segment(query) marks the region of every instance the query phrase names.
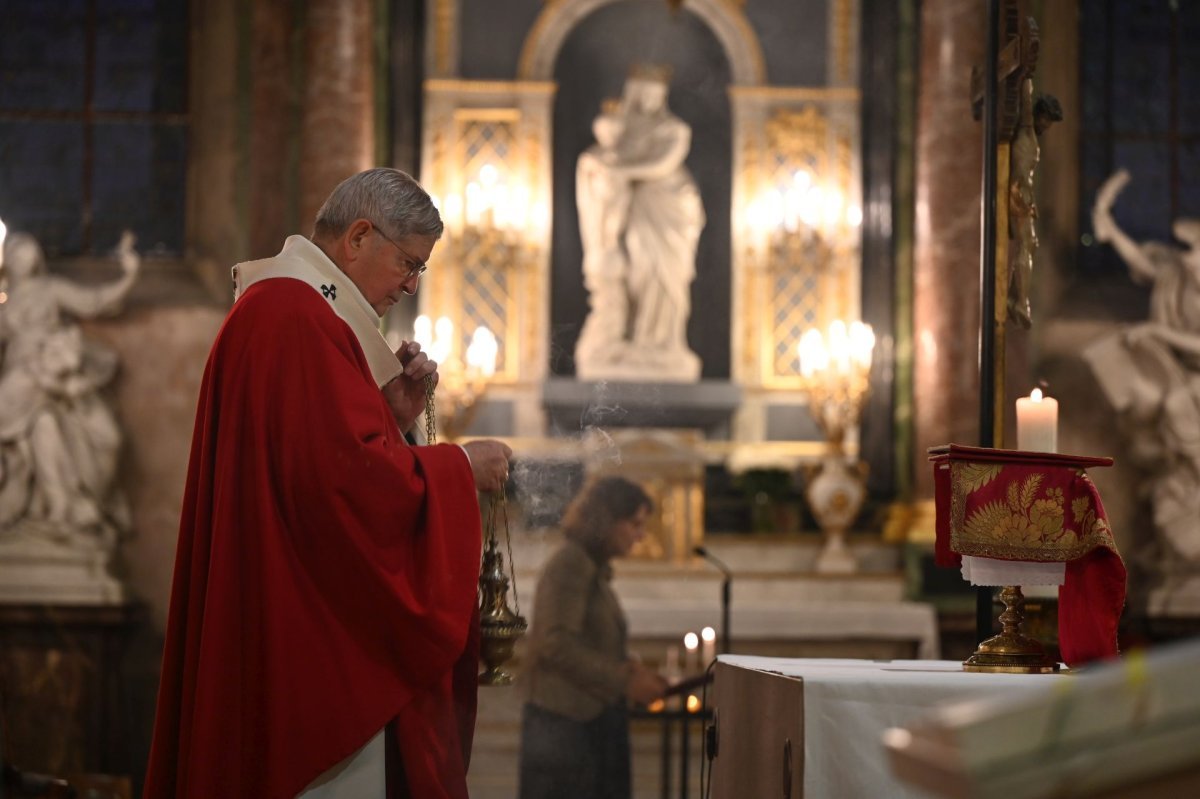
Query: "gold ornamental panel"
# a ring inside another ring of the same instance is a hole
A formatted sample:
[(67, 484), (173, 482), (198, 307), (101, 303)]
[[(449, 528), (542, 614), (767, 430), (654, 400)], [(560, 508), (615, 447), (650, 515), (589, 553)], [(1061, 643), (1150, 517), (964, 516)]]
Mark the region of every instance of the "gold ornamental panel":
[(799, 386), (797, 345), (805, 330), (824, 327), (834, 318), (850, 318), (855, 314), (859, 247), (856, 172), (853, 151), (853, 128), (846, 121), (831, 116), (819, 102), (806, 102), (793, 106), (775, 108), (765, 117), (759, 146), (746, 151), (744, 168), (750, 196), (771, 199), (776, 208), (765, 232), (760, 232), (750, 256), (754, 278), (744, 282), (746, 308), (764, 308), (768, 313), (747, 314), (747, 356), (756, 361), (763, 387), (791, 390)]

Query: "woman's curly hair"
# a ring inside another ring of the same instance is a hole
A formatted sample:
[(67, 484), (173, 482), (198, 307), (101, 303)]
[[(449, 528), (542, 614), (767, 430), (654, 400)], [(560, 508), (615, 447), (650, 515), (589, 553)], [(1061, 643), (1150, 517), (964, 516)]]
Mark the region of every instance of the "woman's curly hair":
[(578, 543), (594, 555), (604, 556), (607, 550), (607, 543), (614, 527), (618, 523), (636, 516), (641, 509), (653, 510), (653, 502), (648, 493), (639, 485), (623, 477), (610, 476), (593, 479), (586, 484), (566, 508), (561, 525), (565, 537)]

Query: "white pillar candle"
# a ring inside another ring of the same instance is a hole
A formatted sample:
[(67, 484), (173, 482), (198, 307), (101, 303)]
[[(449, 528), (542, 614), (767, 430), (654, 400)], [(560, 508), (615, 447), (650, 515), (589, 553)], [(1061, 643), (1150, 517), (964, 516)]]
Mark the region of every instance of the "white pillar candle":
[(1044, 452), (1057, 452), (1058, 403), (1055, 399), (1043, 396), (1040, 389), (1034, 388), (1030, 396), (1017, 399), (1016, 404), (1017, 428), (1017, 449), (1025, 451)]
[(683, 666), (685, 674), (692, 674), (699, 670), (697, 663), (699, 640), (695, 632), (688, 631), (683, 640), (686, 653), (685, 661)]
[(715, 650), (716, 633), (713, 627), (705, 626), (701, 633), (701, 661), (700, 665), (701, 669), (707, 669), (708, 665), (714, 660), (716, 655)]

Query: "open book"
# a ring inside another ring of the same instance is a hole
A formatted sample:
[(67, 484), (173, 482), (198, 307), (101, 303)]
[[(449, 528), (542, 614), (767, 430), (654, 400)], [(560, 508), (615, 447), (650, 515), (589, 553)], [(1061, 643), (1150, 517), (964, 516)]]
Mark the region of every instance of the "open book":
[[(1097, 796), (1120, 788), (1119, 796), (1139, 796), (1137, 785), (1167, 775), (1177, 775), (1191, 789), (1187, 795), (1200, 796), (1200, 639), (1137, 654), (1061, 677), (1018, 697), (972, 701), (944, 706), (908, 728), (887, 730), (884, 740), (895, 775), (938, 796), (1019, 799)], [(1183, 795), (1173, 791), (1146, 795)]]

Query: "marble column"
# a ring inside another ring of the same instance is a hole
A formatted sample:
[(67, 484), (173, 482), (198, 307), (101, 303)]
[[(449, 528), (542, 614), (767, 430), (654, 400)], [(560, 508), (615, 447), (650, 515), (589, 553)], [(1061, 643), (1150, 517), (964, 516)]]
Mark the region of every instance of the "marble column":
[(374, 164), (374, 50), (371, 32), (373, 4), (370, 0), (309, 0), (307, 4), (304, 95), (301, 124), (298, 224), (301, 232), (308, 234), (316, 213), (331, 190), (342, 180)]
[(923, 0), (921, 8), (916, 146), (913, 314), (914, 322), (914, 460), (916, 499), (932, 497), (932, 476), (924, 453), (929, 446), (951, 442), (974, 444), (978, 439), (978, 352), (979, 330), (980, 199), (982, 163), (982, 127), (971, 116), (969, 101), (970, 68), (984, 59), (985, 6), (977, 0)]
[(298, 43), (303, 41), (304, 19), (297, 19), (295, 0), (256, 0), (251, 14), (250, 69), (249, 101), (251, 106), (248, 220), (249, 259), (268, 257), (278, 252), (285, 237), (291, 233), (308, 232), (308, 224), (301, 228), (296, 218), (299, 106), (304, 64)]
[(192, 4), (189, 15), (191, 31), (190, 48), (188, 159), (186, 206), (186, 249), (188, 261), (215, 300), (228, 303), (232, 300), (229, 284), (229, 267), (247, 256), (247, 239), (244, 218), (246, 200), (245, 179), (248, 152), (241, 132), (245, 127), (243, 66), (239, 52), (247, 9), (233, 0), (214, 0)]

